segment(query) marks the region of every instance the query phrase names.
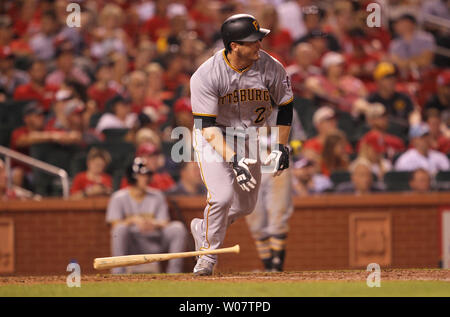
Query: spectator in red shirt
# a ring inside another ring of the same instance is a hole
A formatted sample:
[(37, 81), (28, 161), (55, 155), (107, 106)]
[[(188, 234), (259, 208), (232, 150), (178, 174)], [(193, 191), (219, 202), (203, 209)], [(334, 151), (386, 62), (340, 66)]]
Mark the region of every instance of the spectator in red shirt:
[(165, 62), (167, 66), (165, 71), (163, 75), (164, 87), (167, 91), (175, 92), (180, 86), (189, 84), (189, 79), (188, 75), (184, 72), (184, 64), (183, 57), (179, 54), (169, 54), (166, 59)]
[(167, 0), (156, 0), (155, 3), (155, 14), (150, 19), (146, 21), (142, 28), (141, 33), (150, 35), (150, 39), (154, 42), (156, 42), (158, 38), (167, 35), (169, 31), (170, 26), (170, 22), (167, 16), (167, 12), (168, 2)]
[(30, 146), (37, 143), (48, 142), (54, 141), (50, 133), (44, 131), (44, 120), (45, 120), (43, 108), (36, 102), (31, 102), (24, 108), (23, 113), (23, 119), (24, 125), (13, 130), (11, 137), (10, 145), (11, 149), (22, 152), (28, 156), (28, 151)]
[[(26, 155), (29, 155), (29, 150), (31, 145), (35, 144), (54, 141), (54, 134), (44, 131), (44, 109), (36, 102), (31, 102), (23, 109), (23, 119), (24, 125), (13, 130), (11, 137), (10, 144), (11, 149), (18, 151)], [(31, 175), (31, 169), (26, 165), (17, 162), (13, 162), (12, 177), (13, 184), (20, 187), (24, 187), (25, 180)]]
[(29, 70), (30, 82), (26, 84), (17, 87), (14, 93), (14, 100), (35, 100), (39, 102), (44, 108), (44, 110), (48, 112), (55, 98), (56, 91), (58, 90), (58, 86), (50, 84), (46, 84), (45, 81), (47, 74), (47, 70), (45, 62), (37, 60), (33, 61)]
[(76, 175), (73, 180), (70, 192), (72, 198), (79, 199), (86, 197), (104, 196), (112, 194), (112, 177), (104, 172), (111, 160), (111, 158), (108, 152), (102, 149), (92, 148), (87, 155), (87, 170)]
[[(304, 144), (302, 152), (304, 156), (317, 162), (319, 157), (322, 153), (325, 140), (327, 136), (336, 132), (339, 131), (337, 125), (337, 117), (335, 112), (332, 108), (327, 106), (323, 106), (316, 111), (313, 116), (313, 124), (316, 129), (318, 134), (314, 137), (306, 141)], [(351, 153), (352, 151), (351, 145), (347, 143), (345, 149), (347, 153)]]
[(322, 68), (325, 72), (325, 76), (315, 76), (307, 79), (306, 86), (316, 96), (321, 99), (333, 104), (342, 111), (343, 111), (355, 114), (357, 109), (357, 102), (366, 97), (367, 93), (366, 89), (362, 81), (353, 76), (346, 74), (344, 57), (340, 54), (335, 52), (327, 52), (322, 60)]
[[(405, 150), (405, 145), (402, 139), (394, 135), (387, 133), (389, 122), (388, 114), (385, 107), (379, 103), (375, 103), (370, 106), (366, 112), (365, 116), (367, 123), (371, 129), (361, 138), (360, 142), (372, 142), (369, 140), (375, 140), (382, 145), (383, 150), (383, 154), (391, 161), (394, 159), (395, 155), (400, 153)], [(359, 144), (357, 147), (359, 148)]]
[(346, 56), (347, 66), (349, 74), (358, 78), (367, 83), (373, 81), (373, 72), (379, 60), (378, 56), (370, 52), (368, 48), (369, 43), (364, 36), (357, 36), (352, 38), (353, 49)]
[(150, 84), (146, 73), (137, 69), (129, 75), (127, 83), (127, 89), (128, 95), (131, 101), (131, 111), (138, 114), (142, 112), (146, 113), (151, 118), (152, 122), (161, 123), (165, 121), (168, 110), (167, 106), (164, 105), (161, 99), (163, 95), (156, 94), (155, 96), (148, 94), (151, 92), (155, 92), (155, 90), (149, 90), (147, 87), (159, 84), (153, 82)]
[(110, 60), (101, 60), (97, 65), (95, 73), (96, 81), (88, 88), (87, 93), (88, 97), (96, 102), (97, 110), (99, 112), (104, 112), (106, 102), (110, 99), (114, 97), (118, 92), (117, 88), (111, 80), (112, 74), (112, 68), (113, 62)]
[(385, 158), (385, 154), (388, 146), (384, 136), (381, 132), (373, 131), (365, 135), (361, 140), (359, 144), (359, 150), (357, 159), (352, 163), (352, 165), (357, 161), (361, 159), (367, 160), (371, 166), (372, 173), (377, 176), (378, 180), (382, 181), (385, 173), (389, 171), (393, 168), (391, 160)]

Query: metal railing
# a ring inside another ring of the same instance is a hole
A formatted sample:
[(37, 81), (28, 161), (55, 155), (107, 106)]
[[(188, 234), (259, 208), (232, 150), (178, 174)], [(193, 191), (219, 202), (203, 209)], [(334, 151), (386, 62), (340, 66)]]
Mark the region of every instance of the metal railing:
[(16, 151), (10, 149), (0, 145), (0, 155), (5, 156), (5, 165), (8, 172), (7, 175), (7, 187), (10, 188), (12, 187), (11, 169), (11, 158), (25, 164), (41, 170), (48, 173), (59, 177), (61, 180), (63, 196), (65, 198), (69, 198), (69, 180), (68, 173), (63, 169), (54, 166), (47, 163), (28, 156)]

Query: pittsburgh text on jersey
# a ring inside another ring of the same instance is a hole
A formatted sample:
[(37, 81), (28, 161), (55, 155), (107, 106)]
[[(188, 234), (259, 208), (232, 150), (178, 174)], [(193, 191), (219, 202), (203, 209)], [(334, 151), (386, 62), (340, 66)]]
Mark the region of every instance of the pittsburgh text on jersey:
[(253, 88), (248, 89), (237, 89), (232, 92), (225, 95), (219, 98), (219, 104), (223, 105), (226, 104), (235, 104), (240, 102), (257, 101), (266, 101), (266, 102), (270, 101), (270, 95), (268, 90), (264, 90)]

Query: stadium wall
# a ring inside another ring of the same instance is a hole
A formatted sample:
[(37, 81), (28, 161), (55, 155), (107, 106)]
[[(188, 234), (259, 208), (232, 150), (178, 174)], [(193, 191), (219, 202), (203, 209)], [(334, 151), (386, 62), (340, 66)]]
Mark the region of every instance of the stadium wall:
[[(363, 196), (330, 195), (295, 199), (295, 210), (291, 218), (285, 270), (316, 270), (364, 268), (368, 263), (377, 262), (384, 268), (438, 268), (440, 259), (440, 234), (439, 209), (450, 205), (450, 193), (435, 193), (431, 194), (382, 194)], [(78, 201), (69, 201), (50, 199), (37, 202), (25, 201), (10, 201), (0, 203), (0, 241), (0, 275), (35, 275), (50, 274), (67, 275), (66, 268), (70, 261), (75, 260), (80, 264), (82, 273), (98, 273), (92, 267), (93, 258), (110, 256), (110, 244), (109, 229), (105, 221), (105, 211), (109, 199), (100, 198)], [(225, 247), (240, 243), (241, 253), (237, 255), (222, 255), (217, 269), (224, 272), (235, 271), (250, 271), (262, 268), (245, 221), (241, 219), (231, 226), (226, 236)], [(173, 217), (182, 219), (188, 224), (192, 218), (201, 216), (204, 208), (204, 197), (176, 197), (171, 202)], [(190, 271), (194, 262), (190, 258), (186, 263), (186, 271)], [(13, 243), (6, 243), (9, 238)]]

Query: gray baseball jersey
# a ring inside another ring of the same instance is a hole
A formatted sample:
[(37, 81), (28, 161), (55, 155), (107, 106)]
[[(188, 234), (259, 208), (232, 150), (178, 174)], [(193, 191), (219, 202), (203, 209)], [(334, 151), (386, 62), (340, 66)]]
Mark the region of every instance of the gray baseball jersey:
[(131, 197), (127, 188), (125, 188), (116, 192), (112, 195), (108, 205), (106, 216), (106, 221), (110, 223), (117, 220), (122, 220), (128, 217), (145, 214), (149, 215), (153, 215), (154, 219), (163, 221), (167, 221), (170, 219), (168, 210), (168, 206), (164, 194), (160, 191), (149, 188), (145, 197), (141, 202), (137, 202)]
[(217, 125), (221, 127), (230, 127), (243, 128), (264, 126), (272, 110), (272, 106), (284, 106), (294, 99), (289, 79), (282, 64), (261, 49), (259, 60), (243, 70), (237, 70), (230, 64), (225, 54), (225, 49), (216, 53), (199, 67), (192, 77), (190, 82), (192, 111), (194, 115), (215, 117)]

